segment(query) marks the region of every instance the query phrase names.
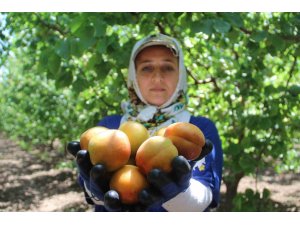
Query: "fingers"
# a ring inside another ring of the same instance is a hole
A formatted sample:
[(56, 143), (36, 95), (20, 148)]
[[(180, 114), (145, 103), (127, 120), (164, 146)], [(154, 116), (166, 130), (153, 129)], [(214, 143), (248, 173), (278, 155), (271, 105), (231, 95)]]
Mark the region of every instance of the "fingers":
[(144, 188), (139, 194), (139, 200), (141, 204), (147, 206), (147, 208), (156, 205), (161, 205), (163, 202), (163, 197), (158, 191), (151, 188)]
[(95, 204), (92, 200), (91, 198), (86, 191), (84, 187), (83, 189), (84, 195), (86, 200), (88, 204), (93, 205)]
[(169, 198), (174, 196), (178, 194), (179, 192), (187, 187), (188, 187), (192, 173), (192, 169), (190, 164), (186, 158), (182, 156), (177, 156), (171, 161), (172, 170), (170, 174), (168, 174), (158, 169), (154, 169), (150, 171), (147, 178), (150, 185), (151, 185), (161, 193), (165, 198)]
[(109, 177), (108, 172), (106, 168), (103, 164), (95, 164), (97, 165), (93, 166), (90, 172), (90, 176), (91, 180), (97, 187), (98, 188), (104, 193), (109, 190)]
[(89, 177), (90, 171), (93, 165), (92, 164), (90, 160), (89, 153), (87, 150), (81, 150), (77, 152), (76, 157), (76, 162), (78, 166), (79, 170), (81, 174), (85, 180), (89, 180)]
[(174, 196), (179, 192), (177, 184), (164, 172), (159, 169), (154, 169), (150, 171), (148, 175), (148, 182), (162, 194), (165, 198), (169, 198)]
[(81, 142), (76, 141), (72, 141), (68, 143), (66, 148), (69, 153), (75, 157), (76, 157), (77, 152), (80, 150), (81, 150), (80, 143)]
[(122, 203), (121, 198), (118, 192), (114, 190), (110, 190), (104, 194), (104, 206), (107, 211), (112, 212), (121, 212), (119, 211), (126, 212), (141, 212), (146, 211), (147, 207), (144, 205), (140, 203), (127, 205)]
[(213, 146), (212, 142), (208, 139), (206, 139), (205, 144), (203, 147), (200, 155), (195, 161), (201, 160), (203, 158), (211, 152), (213, 148)]
[(192, 169), (190, 164), (186, 158), (182, 156), (178, 156), (173, 159), (171, 164), (172, 166), (172, 170), (171, 174), (174, 180), (177, 184), (178, 186), (183, 187), (187, 187), (189, 183), (191, 177), (191, 173)]
[(105, 193), (104, 198), (104, 207), (105, 207), (107, 211), (113, 212), (122, 211), (122, 205), (120, 197), (117, 191), (113, 190), (109, 190), (109, 191)]

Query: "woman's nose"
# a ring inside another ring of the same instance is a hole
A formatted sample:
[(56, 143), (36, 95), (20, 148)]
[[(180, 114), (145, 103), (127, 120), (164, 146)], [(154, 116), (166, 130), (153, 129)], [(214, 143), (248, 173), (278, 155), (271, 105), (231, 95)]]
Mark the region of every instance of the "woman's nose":
[(152, 77), (152, 80), (157, 82), (158, 80), (160, 82), (162, 79), (162, 73), (161, 75), (160, 71), (155, 71)]

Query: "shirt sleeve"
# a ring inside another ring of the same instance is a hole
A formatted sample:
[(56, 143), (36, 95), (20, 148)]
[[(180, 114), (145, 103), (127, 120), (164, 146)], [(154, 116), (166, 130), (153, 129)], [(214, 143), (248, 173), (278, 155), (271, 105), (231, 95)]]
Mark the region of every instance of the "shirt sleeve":
[(194, 179), (192, 179), (191, 178), (189, 187), (183, 192), (179, 193), (178, 195), (168, 201), (167, 201), (162, 205), (167, 211), (174, 212), (200, 212), (204, 211), (208, 207), (212, 200), (212, 193), (211, 189), (207, 186), (199, 182)]
[(102, 119), (102, 120), (97, 123), (97, 126), (102, 126), (106, 127), (110, 129), (118, 129), (120, 125), (120, 122), (122, 117), (119, 115), (110, 115), (112, 116), (107, 116)]
[(211, 208), (217, 207), (219, 203), (220, 197), (220, 189), (222, 177), (223, 157), (223, 153), (220, 138), (216, 127), (214, 123), (210, 120), (204, 117), (192, 117), (190, 122), (197, 126), (201, 129), (206, 139), (209, 139), (213, 144), (213, 149), (211, 153), (201, 160), (197, 162), (193, 167), (193, 178), (206, 186), (211, 188), (213, 196), (211, 203), (209, 206)]

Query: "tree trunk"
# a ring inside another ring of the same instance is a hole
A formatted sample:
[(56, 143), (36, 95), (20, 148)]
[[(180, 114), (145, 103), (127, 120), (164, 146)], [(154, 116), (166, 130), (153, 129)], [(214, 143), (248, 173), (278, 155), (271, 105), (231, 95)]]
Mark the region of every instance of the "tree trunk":
[(233, 208), (233, 200), (234, 198), (237, 194), (238, 185), (241, 179), (244, 175), (244, 174), (245, 173), (241, 172), (236, 174), (232, 177), (231, 175), (230, 178), (232, 179), (224, 179), (224, 182), (226, 187), (225, 200), (223, 209), (227, 212), (231, 212)]

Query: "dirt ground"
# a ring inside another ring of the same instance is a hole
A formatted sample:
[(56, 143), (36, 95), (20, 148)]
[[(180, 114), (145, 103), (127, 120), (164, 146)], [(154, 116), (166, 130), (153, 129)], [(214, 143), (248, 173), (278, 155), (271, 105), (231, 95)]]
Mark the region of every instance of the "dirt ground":
[[(55, 169), (54, 165), (60, 159), (68, 161), (72, 160), (71, 155), (58, 155), (56, 150), (49, 151), (49, 157), (53, 160), (49, 161), (41, 160), (34, 151), (29, 153), (20, 149), (18, 145), (0, 133), (0, 211), (14, 212), (18, 211), (29, 211), (66, 212), (75, 211), (80, 212), (93, 210), (90, 206), (85, 203), (84, 197), (82, 192), (76, 181), (76, 171), (71, 169)], [(248, 177), (243, 178), (238, 188), (239, 192), (243, 192), (247, 188), (262, 190), (264, 188), (268, 188), (271, 192), (271, 199), (283, 206), (281, 211), (300, 211), (300, 183), (299, 174), (293, 174), (277, 175), (267, 174), (260, 177), (257, 183), (254, 178)], [(223, 184), (221, 189), (224, 194), (225, 188)]]

